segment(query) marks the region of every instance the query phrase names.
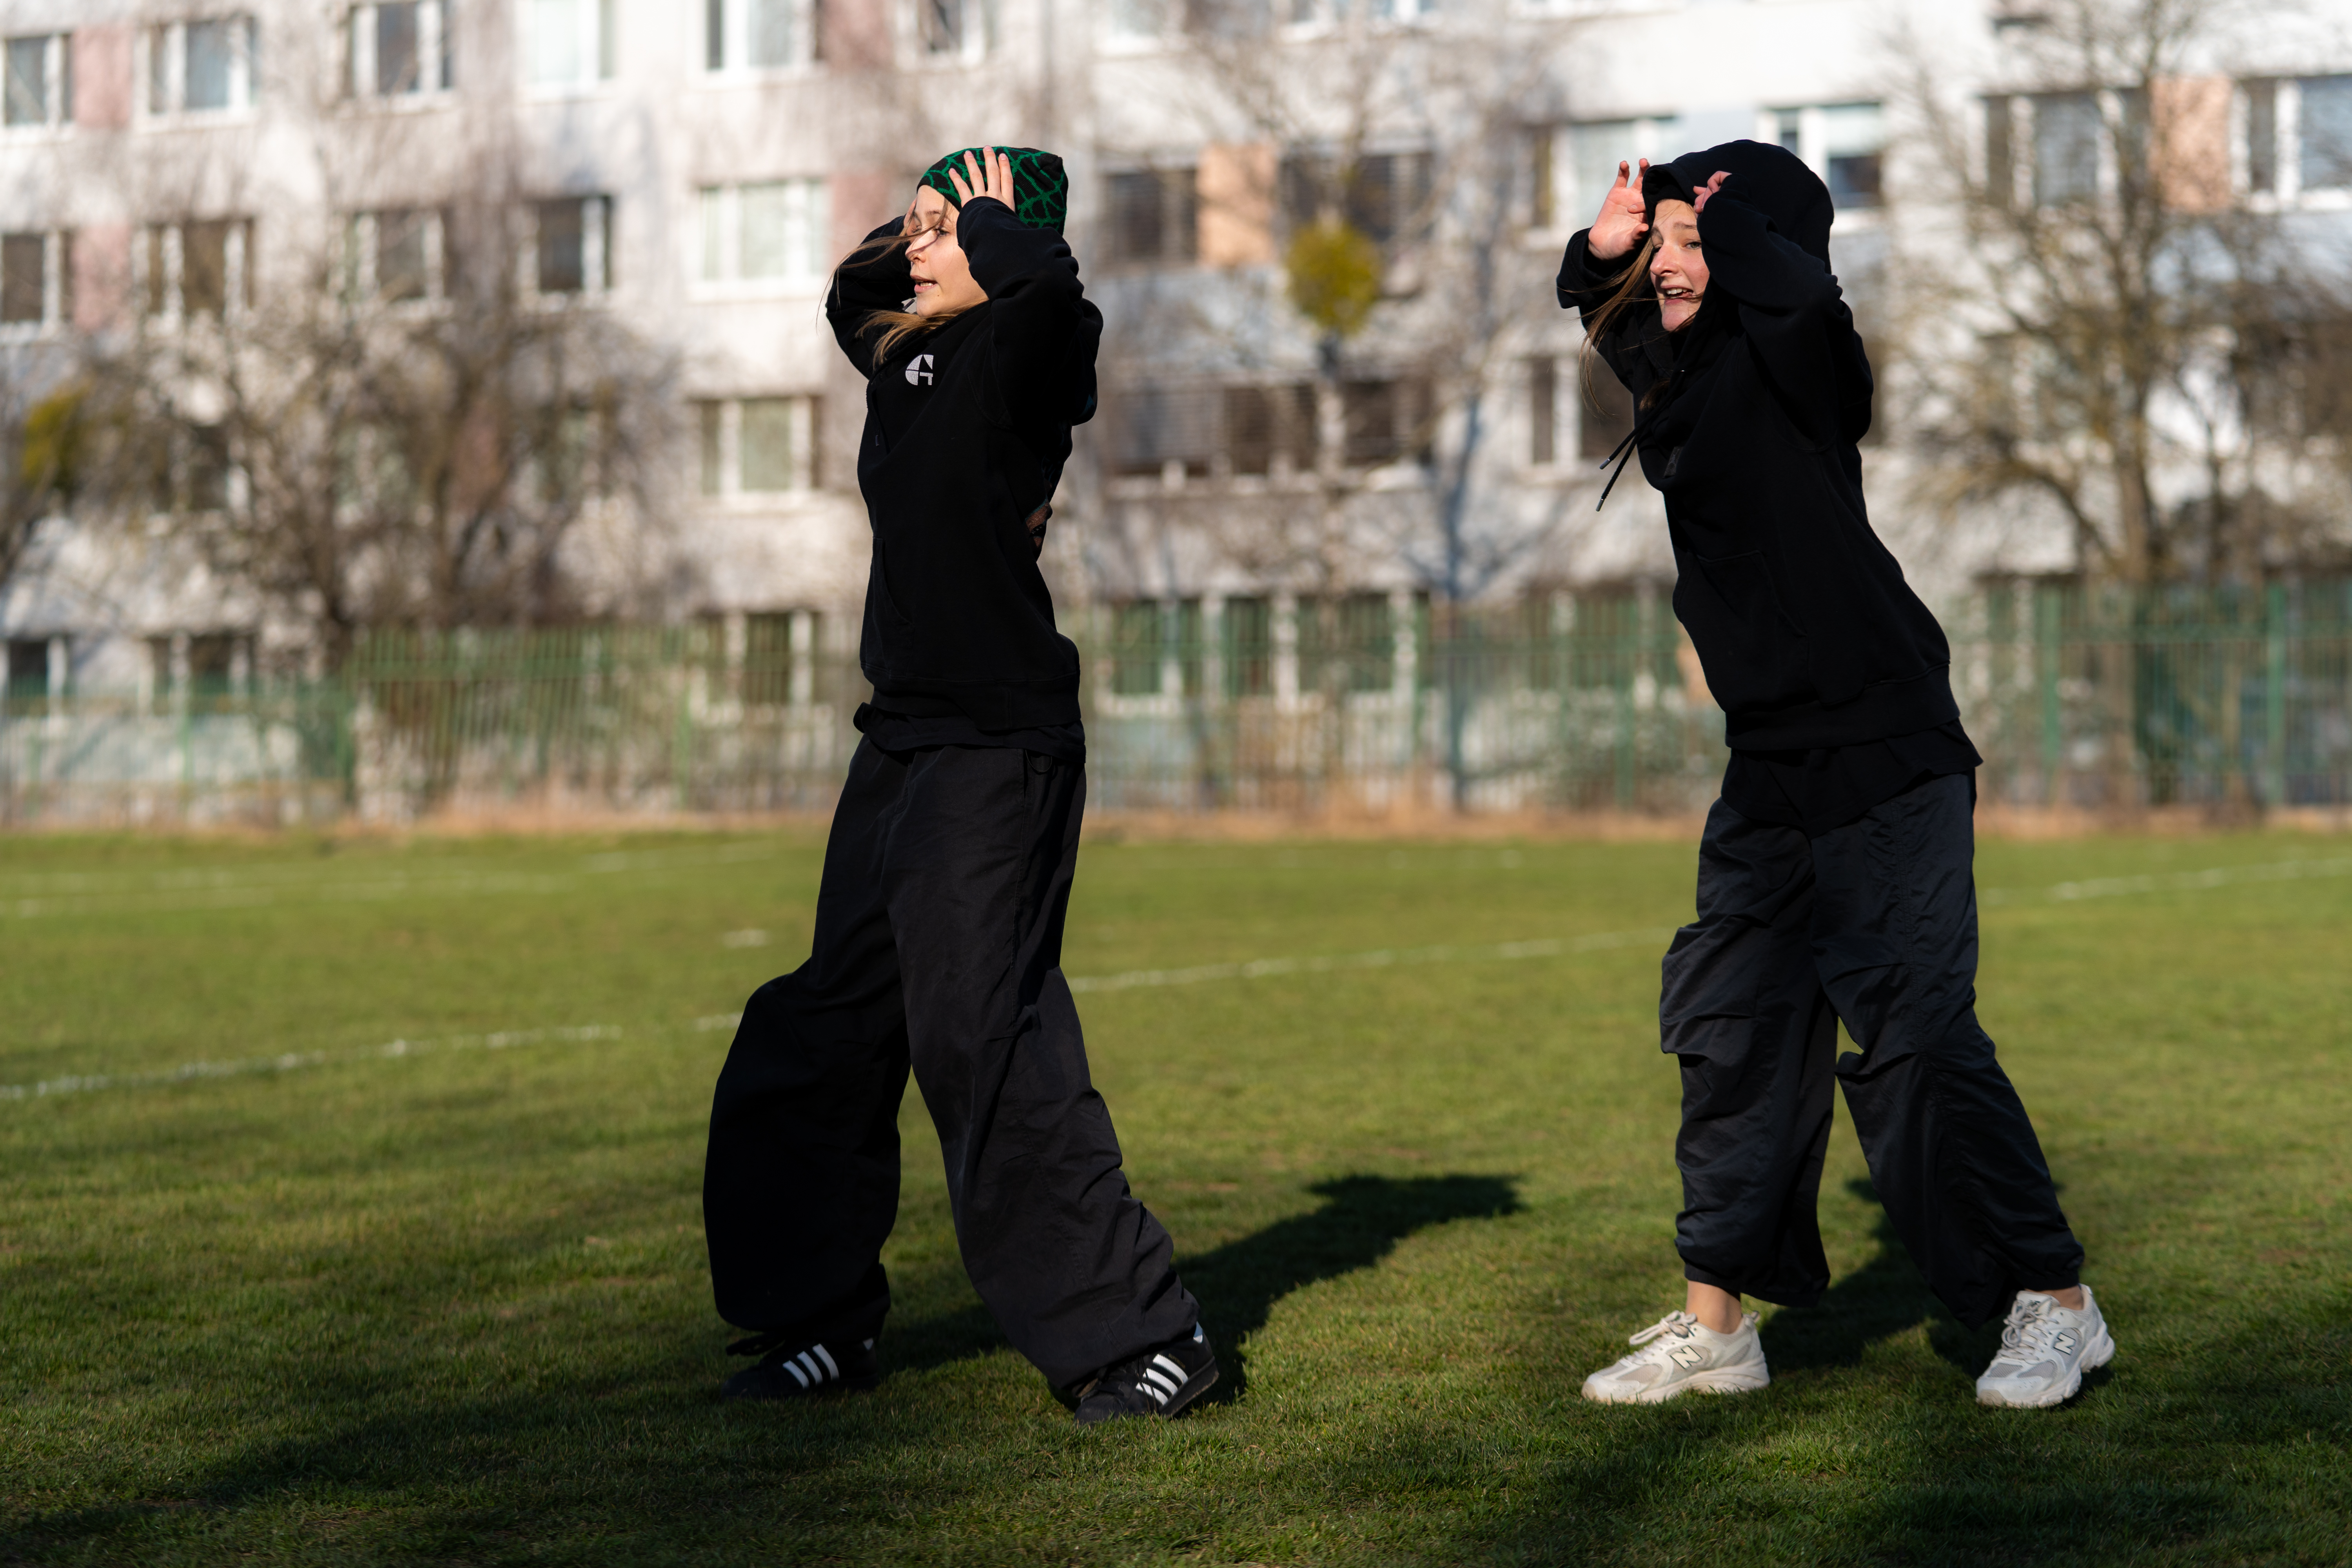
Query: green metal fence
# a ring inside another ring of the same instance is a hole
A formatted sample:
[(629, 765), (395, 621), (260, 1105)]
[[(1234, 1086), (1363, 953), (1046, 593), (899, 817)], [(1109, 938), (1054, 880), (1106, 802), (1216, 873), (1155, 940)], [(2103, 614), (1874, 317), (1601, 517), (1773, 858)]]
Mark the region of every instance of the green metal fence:
[[(866, 692), (843, 632), (807, 616), (677, 626), (370, 636), (341, 678), (110, 691), (14, 691), (0, 709), (0, 813), (8, 823), (408, 820), (438, 812), (730, 813), (824, 808), (857, 740), (850, 718)], [(1191, 600), (1094, 606), (1072, 617), (1085, 653), (1092, 799), (1099, 807), (1188, 811), (1458, 805), (1469, 810), (1690, 810), (1711, 798), (1724, 764), (1720, 720), (1663, 597), (1633, 593), (1536, 600), (1450, 616), (1408, 595)], [(2123, 595), (2052, 584), (1995, 584), (1947, 611), (1964, 716), (1988, 763), (1979, 781), (1988, 798), (2025, 805), (2344, 804), (2352, 800), (2352, 580), (2226, 593)]]

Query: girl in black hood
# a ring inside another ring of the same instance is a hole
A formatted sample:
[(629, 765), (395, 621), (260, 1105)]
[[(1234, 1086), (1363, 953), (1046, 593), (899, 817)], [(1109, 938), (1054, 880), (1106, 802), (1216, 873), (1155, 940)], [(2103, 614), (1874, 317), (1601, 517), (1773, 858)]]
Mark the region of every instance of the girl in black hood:
[(1108, 1109), (1091, 1085), (1075, 1002), (1058, 964), (1085, 793), (1076, 649), (1058, 633), (1036, 554), (1074, 424), (1092, 414), (1099, 322), (1061, 232), (1068, 191), (1059, 158), (1033, 149), (967, 149), (931, 166), (904, 216), (876, 229), (838, 269), (827, 308), (842, 350), (869, 384), (857, 474), (875, 536), (860, 661), (875, 690), (831, 828), (809, 961), (750, 998), (716, 1089), (706, 1169), (706, 1231), (719, 1314), (754, 1333), (730, 1351), (762, 1358), (725, 1384), (728, 1396), (769, 1399), (876, 1386), (875, 1345), (891, 1299), (879, 1253), (895, 1222), (899, 1176), (898, 1114), (910, 1068), (940, 1133), (958, 1243), (972, 1284), (1008, 1337), (1072, 1402), (1079, 1422), (1178, 1413), (1217, 1380), (1218, 1367), (1163, 1226), (1130, 1194)]
[[(1570, 239), (1558, 284), (1560, 304), (1581, 310), (1591, 354), (1633, 393), (1638, 415), (1623, 449), (1664, 498), (1678, 574), (1673, 600), (1726, 719), (1732, 757), (1701, 840), (1697, 920), (1678, 932), (1664, 963), (1663, 1048), (1679, 1060), (1685, 1104), (1676, 1152), (1686, 1195), (1676, 1230), (1687, 1283), (1685, 1307), (1633, 1338), (1641, 1349), (1586, 1380), (1589, 1399), (1654, 1404), (1690, 1390), (1748, 1391), (1769, 1381), (1754, 1315), (1740, 1298), (1811, 1306), (1829, 1283), (1814, 1212), (1836, 1078), (1843, 1085), (1881, 1201), (1930, 1288), (1970, 1327), (2006, 1312), (2002, 1350), (1977, 1384), (1981, 1403), (2036, 1407), (2060, 1404), (2115, 1352), (2031, 1124), (1974, 1014), (1973, 747), (1958, 721), (1943, 633), (1866, 521), (1858, 444), (1871, 423), (1872, 373), (1829, 263), (1830, 195), (1813, 173), (1785, 149), (1743, 141), (1620, 174), (1593, 226)], [(1861, 1049), (1831, 1060), (1840, 1021)]]

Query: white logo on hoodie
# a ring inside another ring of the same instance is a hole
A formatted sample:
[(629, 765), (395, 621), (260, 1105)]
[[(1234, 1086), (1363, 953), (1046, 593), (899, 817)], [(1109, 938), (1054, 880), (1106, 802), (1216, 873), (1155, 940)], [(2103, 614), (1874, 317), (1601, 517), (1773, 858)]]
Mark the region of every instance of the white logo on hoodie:
[(914, 357), (906, 368), (905, 376), (909, 384), (919, 385), (933, 384), (933, 354), (922, 353)]

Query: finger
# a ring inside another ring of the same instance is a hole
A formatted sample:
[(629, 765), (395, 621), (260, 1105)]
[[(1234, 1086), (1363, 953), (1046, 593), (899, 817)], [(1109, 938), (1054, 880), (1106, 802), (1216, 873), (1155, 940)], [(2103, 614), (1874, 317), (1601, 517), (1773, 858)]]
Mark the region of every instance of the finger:
[(998, 153), (997, 158), (997, 170), (1003, 200), (1008, 205), (1013, 205), (1015, 191), (1012, 164), (1009, 154)]
[(1630, 180), (1630, 166), (1626, 161), (1621, 160), (1618, 166), (1616, 188), (1622, 190), (1626, 188)]
[(988, 186), (984, 166), (971, 152), (964, 153), (964, 163), (971, 176), (970, 184), (971, 190), (983, 195), (987, 194)]

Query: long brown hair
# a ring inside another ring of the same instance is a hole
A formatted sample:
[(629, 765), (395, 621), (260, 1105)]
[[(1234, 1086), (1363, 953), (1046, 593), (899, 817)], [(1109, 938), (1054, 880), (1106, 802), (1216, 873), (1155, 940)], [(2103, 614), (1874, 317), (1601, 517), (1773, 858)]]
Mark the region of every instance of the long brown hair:
[[(1580, 363), (1580, 387), (1588, 407), (1595, 414), (1602, 414), (1594, 392), (1594, 364), (1600, 358), (1595, 346), (1630, 308), (1653, 295), (1649, 286), (1648, 264), (1661, 243), (1654, 224), (1623, 271), (1612, 282), (1613, 292), (1586, 322), (1587, 347)], [(1643, 405), (1656, 396), (1663, 381), (1644, 395)]]
[[(910, 338), (943, 327), (962, 312), (958, 310), (926, 315), (913, 311), (879, 310), (868, 312), (861, 325), (862, 332), (880, 329), (882, 334), (874, 347), (873, 363), (877, 366), (886, 362), (896, 349)], [(908, 247), (918, 236), (901, 233), (885, 239), (862, 245), (844, 259), (843, 266), (869, 264)]]

